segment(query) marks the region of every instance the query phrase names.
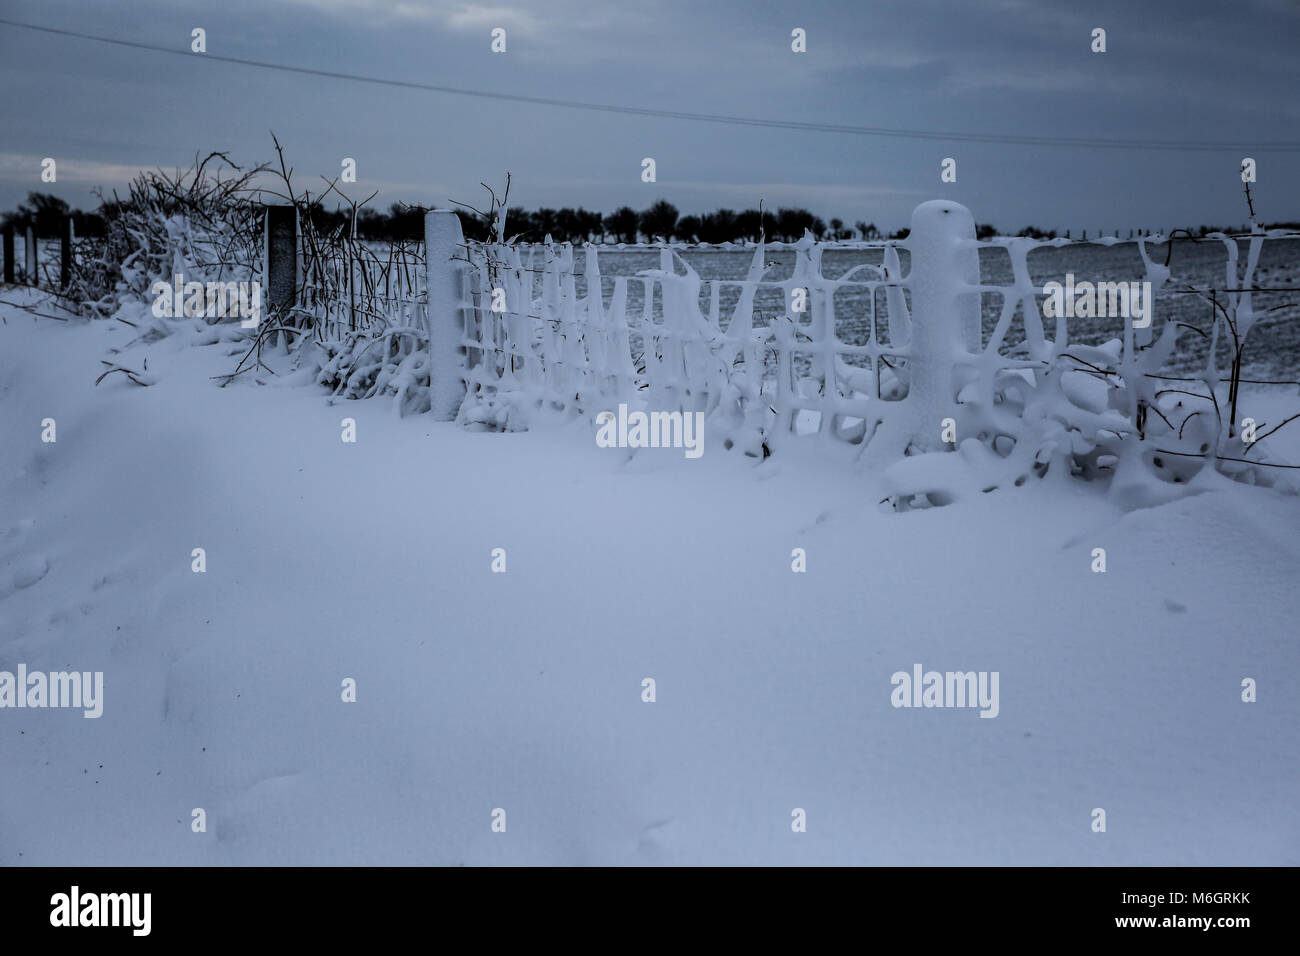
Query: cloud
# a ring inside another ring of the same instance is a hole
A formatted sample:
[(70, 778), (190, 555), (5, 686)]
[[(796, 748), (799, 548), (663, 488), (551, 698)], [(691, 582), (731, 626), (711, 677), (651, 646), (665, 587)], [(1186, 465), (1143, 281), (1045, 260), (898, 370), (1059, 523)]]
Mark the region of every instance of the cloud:
[(54, 185), (73, 184), (111, 187), (129, 182), (142, 170), (154, 168), (148, 164), (137, 165), (105, 162), (81, 158), (56, 156), (57, 180), (55, 184), (40, 183), (39, 174), (43, 157), (32, 154), (0, 152), (0, 181), (27, 183), (35, 191), (53, 191), (49, 188)]
[(432, 22), (442, 19), (440, 5), (416, 0), (283, 0), (290, 4), (309, 7), (336, 18), (347, 19), (360, 23), (373, 25), (398, 21), (423, 21)]
[(977, 63), (955, 69), (947, 77), (950, 86), (964, 91), (981, 90), (1012, 90), (1031, 93), (1051, 93), (1072, 91), (1095, 93), (1102, 91), (1131, 96), (1134, 92), (1133, 78), (1121, 76), (1114, 72), (1094, 71), (1056, 66), (1031, 69), (1023, 65), (1019, 67)]
[(402, 22), (420, 22), (440, 25), (451, 30), (463, 32), (503, 27), (526, 35), (537, 32), (538, 20), (523, 7), (465, 2), (451, 4), (426, 0), (283, 0), (288, 3), (308, 7), (335, 18), (348, 20), (358, 25), (373, 27)]
[(535, 33), (539, 24), (530, 13), (520, 8), (504, 6), (489, 6), (473, 3), (464, 3), (445, 16), (445, 24), (452, 29), (464, 31), (475, 30), (488, 30), (498, 27), (503, 27), (526, 34)]

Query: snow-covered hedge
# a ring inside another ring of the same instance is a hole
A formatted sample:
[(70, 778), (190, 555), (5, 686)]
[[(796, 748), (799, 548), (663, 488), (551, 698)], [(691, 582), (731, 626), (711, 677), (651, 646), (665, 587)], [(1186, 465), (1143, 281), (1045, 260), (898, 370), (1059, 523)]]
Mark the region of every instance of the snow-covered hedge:
[(141, 173), (130, 183), (126, 197), (104, 202), (100, 212), (106, 217), (106, 237), (96, 258), (77, 261), (75, 278), (85, 313), (94, 317), (112, 317), (124, 309), (136, 316), (154, 301), (150, 289), (159, 280), (170, 284), (178, 273), (187, 282), (247, 282), (260, 278), (262, 259), (261, 205), (255, 201), (250, 182), (261, 169), (244, 171), (232, 165), (223, 154), (214, 153), (185, 170), (173, 174), (157, 171)]
[(340, 341), (325, 341), (315, 344), (316, 382), (330, 389), (335, 396), (352, 399), (392, 396), (398, 415), (420, 414), (430, 410), (428, 337), (417, 329), (390, 329), (380, 333), (362, 332), (347, 333)]

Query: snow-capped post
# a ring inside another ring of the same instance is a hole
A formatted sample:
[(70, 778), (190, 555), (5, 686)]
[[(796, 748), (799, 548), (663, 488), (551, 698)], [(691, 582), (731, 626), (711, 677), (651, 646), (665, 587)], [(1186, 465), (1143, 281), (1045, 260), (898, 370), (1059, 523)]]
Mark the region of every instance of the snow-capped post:
[(281, 314), (292, 308), (296, 303), (298, 280), (298, 216), (296, 205), (267, 205), (265, 209), (266, 291), (265, 299), (267, 312)]
[(3, 252), (4, 262), (3, 281), (7, 284), (14, 284), (15, 280), (14, 245), (14, 229), (11, 222), (3, 227)]
[(71, 215), (66, 215), (62, 218), (60, 233), (60, 261), (59, 288), (60, 292), (66, 292), (71, 283), (71, 274), (72, 254), (71, 249), (73, 221)]
[(911, 269), (906, 284), (911, 292), (911, 317), (907, 364), (909, 375), (908, 403), (912, 408), (912, 442), (925, 450), (939, 450), (945, 447), (940, 438), (943, 419), (956, 416), (956, 397), (960, 383), (955, 375), (958, 363), (980, 350), (981, 344), (979, 274), (979, 261), (972, 214), (963, 205), (943, 199), (921, 203), (913, 212), (910, 231), (905, 244), (911, 255)]
[(455, 419), (465, 395), (465, 371), (464, 326), (466, 255), (461, 224), (454, 210), (435, 209), (425, 213), (426, 311), (429, 332), (431, 413), (437, 421), (451, 421)]
[(30, 225), (26, 227), (25, 238), (25, 261), (26, 279), (29, 286), (35, 287), (39, 286), (37, 267), (37, 248), (34, 227)]

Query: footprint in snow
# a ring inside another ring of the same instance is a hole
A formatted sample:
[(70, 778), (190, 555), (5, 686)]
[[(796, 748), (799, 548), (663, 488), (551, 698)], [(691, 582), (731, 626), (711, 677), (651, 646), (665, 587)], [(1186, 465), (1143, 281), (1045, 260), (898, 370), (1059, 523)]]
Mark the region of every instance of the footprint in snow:
[(662, 834), (657, 832), (672, 822), (668, 820), (659, 820), (651, 823), (643, 828), (638, 842), (637, 851), (640, 856), (654, 859), (661, 855), (663, 848)]
[(17, 559), (12, 579), (14, 589), (17, 590), (29, 587), (42, 579), (48, 573), (49, 565), (46, 559), (39, 555), (31, 555)]

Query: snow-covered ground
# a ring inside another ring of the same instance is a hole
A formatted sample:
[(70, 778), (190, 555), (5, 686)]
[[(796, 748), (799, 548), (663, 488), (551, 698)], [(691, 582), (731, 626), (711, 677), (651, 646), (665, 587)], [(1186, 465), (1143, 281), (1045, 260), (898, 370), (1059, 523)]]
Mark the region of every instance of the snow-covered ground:
[[(696, 461), (675, 450), (600, 449), (586, 424), (526, 433), (473, 433), (420, 416), (397, 419), (390, 401), (331, 403), (320, 389), (275, 379), (220, 388), (212, 378), (236, 367), (230, 344), (196, 348), (184, 332), (115, 357), (157, 380), (144, 389), (113, 373), (96, 388), (102, 359), (137, 333), (119, 322), (56, 322), (0, 310), (0, 669), (104, 671), (103, 717), (86, 720), (78, 710), (0, 709), (0, 864), (1300, 864), (1299, 500), (1241, 485), (1123, 514), (1093, 487), (1057, 477), (923, 512), (882, 513), (871, 475), (814, 441), (761, 463), (712, 447)], [(999, 672), (999, 712), (891, 707), (891, 674), (924, 669)], [(1249, 398), (1242, 412), (1273, 423), (1295, 391)], [(1273, 448), (1300, 462), (1300, 442), (1285, 429)], [(342, 417), (356, 419), (357, 443), (340, 441)], [(792, 548), (807, 550), (807, 573), (791, 573)], [(1242, 703), (1245, 677), (1258, 681), (1258, 703)], [(507, 573), (491, 571), (493, 548), (506, 549)], [(44, 418), (56, 419), (57, 442), (41, 443)], [(206, 549), (206, 573), (192, 573), (192, 549)], [(1091, 571), (1096, 547), (1107, 549), (1107, 573)], [(1106, 833), (1092, 832), (1093, 808), (1106, 809)], [(806, 810), (807, 833), (792, 832), (793, 809)], [(206, 810), (207, 832), (192, 832), (193, 809)], [(507, 832), (492, 832), (493, 809), (506, 810)], [(344, 678), (356, 680), (356, 703), (341, 700)], [(642, 679), (655, 679), (656, 701), (642, 702)]]

